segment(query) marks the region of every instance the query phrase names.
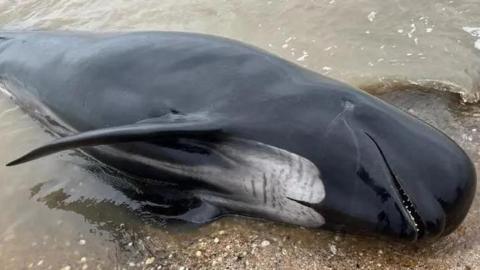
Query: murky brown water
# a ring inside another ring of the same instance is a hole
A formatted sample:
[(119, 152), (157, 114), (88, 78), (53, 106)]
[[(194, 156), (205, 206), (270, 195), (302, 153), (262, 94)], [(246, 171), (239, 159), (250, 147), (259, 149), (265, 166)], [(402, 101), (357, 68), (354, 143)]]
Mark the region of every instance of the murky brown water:
[[(480, 106), (463, 104), (457, 95), (439, 91), (444, 90), (460, 93), (464, 100), (474, 101), (480, 94), (480, 6), (476, 0), (452, 1), (311, 0), (233, 1), (194, 0), (130, 1), (0, 0), (0, 29), (52, 29), (102, 31), (167, 30), (202, 32), (231, 37), (263, 48), (322, 73), (378, 93), (385, 99), (430, 122), (446, 132), (462, 145), (477, 163), (480, 159)], [(477, 198), (465, 223), (455, 233), (433, 245), (414, 247), (359, 237), (312, 231), (294, 227), (239, 218), (225, 219), (195, 230), (165, 229), (161, 221), (139, 211), (141, 204), (121, 191), (129, 182), (74, 153), (53, 156), (18, 167), (10, 168), (0, 166), (0, 269), (111, 269), (159, 267), (178, 269), (182, 267), (203, 268), (300, 268), (390, 268), (475, 269), (480, 263), (480, 202)], [(25, 114), (4, 95), (0, 95), (0, 165), (51, 139), (51, 136)]]

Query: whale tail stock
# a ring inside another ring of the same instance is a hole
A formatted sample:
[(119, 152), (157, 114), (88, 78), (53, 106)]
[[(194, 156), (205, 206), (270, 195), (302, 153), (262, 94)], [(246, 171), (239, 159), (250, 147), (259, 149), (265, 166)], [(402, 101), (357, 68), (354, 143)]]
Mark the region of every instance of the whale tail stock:
[(145, 141), (167, 138), (175, 138), (198, 137), (211, 135), (221, 133), (222, 126), (220, 121), (209, 118), (199, 118), (195, 116), (188, 116), (179, 121), (165, 121), (164, 118), (158, 119), (148, 119), (134, 124), (121, 126), (104, 128), (83, 132), (73, 135), (60, 138), (37, 148), (18, 158), (5, 165), (8, 166), (14, 166), (46, 156), (54, 153), (70, 149), (93, 146)]

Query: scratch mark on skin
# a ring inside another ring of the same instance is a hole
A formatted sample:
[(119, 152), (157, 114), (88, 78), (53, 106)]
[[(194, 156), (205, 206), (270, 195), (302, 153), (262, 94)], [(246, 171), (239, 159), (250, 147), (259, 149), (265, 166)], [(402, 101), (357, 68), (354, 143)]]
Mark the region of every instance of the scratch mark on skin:
[[(275, 185), (270, 184), (271, 199), (272, 207), (276, 208), (276, 198), (275, 194), (276, 190), (275, 189)], [(275, 175), (273, 174), (269, 177), (275, 177)]]
[(344, 105), (344, 109), (332, 119), (328, 125), (325, 134), (325, 136), (328, 136), (330, 133), (333, 125), (341, 118), (344, 120), (344, 114), (349, 111), (353, 111), (354, 107), (354, 104), (348, 101), (345, 101)]
[(358, 170), (360, 166), (360, 159), (361, 161), (360, 155), (359, 142), (357, 136), (345, 117), (345, 114), (354, 110), (355, 105), (349, 101), (345, 101), (344, 105), (344, 109), (336, 116), (332, 120), (327, 127), (327, 132), (326, 130), (325, 136), (328, 136), (333, 128), (333, 127), (335, 123), (340, 121), (344, 123), (348, 131), (351, 135), (355, 147), (356, 155), (356, 170)]
[(266, 190), (267, 178), (264, 172), (263, 175), (263, 189), (262, 187), (263, 193), (263, 201), (265, 205), (267, 202), (267, 195)]
[(355, 146), (356, 152), (356, 170), (358, 171), (360, 164), (360, 155), (359, 144), (358, 139), (355, 133), (349, 124), (344, 118), (343, 121), (345, 124), (348, 130), (351, 135)]
[(251, 183), (252, 193), (255, 198), (257, 197), (256, 193), (255, 182), (254, 184), (254, 179), (251, 179)]

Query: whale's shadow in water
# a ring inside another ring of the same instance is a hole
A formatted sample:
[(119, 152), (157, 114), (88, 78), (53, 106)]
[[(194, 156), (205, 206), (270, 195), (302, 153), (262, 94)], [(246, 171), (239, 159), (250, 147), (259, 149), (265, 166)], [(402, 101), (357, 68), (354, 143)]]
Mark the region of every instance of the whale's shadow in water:
[[(168, 227), (169, 224), (182, 225), (186, 227), (197, 227), (191, 222), (185, 222), (183, 216), (191, 210), (199, 206), (199, 201), (187, 195), (181, 196), (178, 190), (165, 184), (162, 188), (149, 189), (148, 185), (138, 179), (120, 172), (98, 162), (79, 152), (71, 152), (65, 161), (67, 165), (84, 171), (78, 180), (71, 177), (50, 179), (37, 184), (31, 188), (30, 198), (44, 204), (51, 209), (59, 209), (73, 212), (83, 216), (88, 223), (106, 226), (110, 223), (122, 223), (126, 220), (134, 220), (138, 219), (142, 222), (161, 227)], [(89, 188), (80, 188), (90, 184)]]

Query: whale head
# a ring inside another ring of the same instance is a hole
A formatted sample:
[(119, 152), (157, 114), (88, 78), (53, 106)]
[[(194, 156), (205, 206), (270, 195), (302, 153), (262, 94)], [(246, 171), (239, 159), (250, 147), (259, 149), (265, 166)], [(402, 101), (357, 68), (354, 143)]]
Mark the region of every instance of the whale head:
[(326, 199), (316, 208), (325, 218), (327, 227), (337, 230), (370, 234), (377, 234), (414, 241), (424, 239), (434, 239), (452, 232), (464, 219), (471, 205), (475, 193), (476, 183), (475, 168), (468, 156), (456, 143), (440, 131), (420, 120), (376, 98), (358, 91), (352, 91), (335, 99), (329, 98), (330, 112), (334, 112), (327, 116), (323, 115), (321, 120), (326, 128), (319, 135), (321, 142), (315, 156), (315, 164), (319, 167), (325, 187)]

